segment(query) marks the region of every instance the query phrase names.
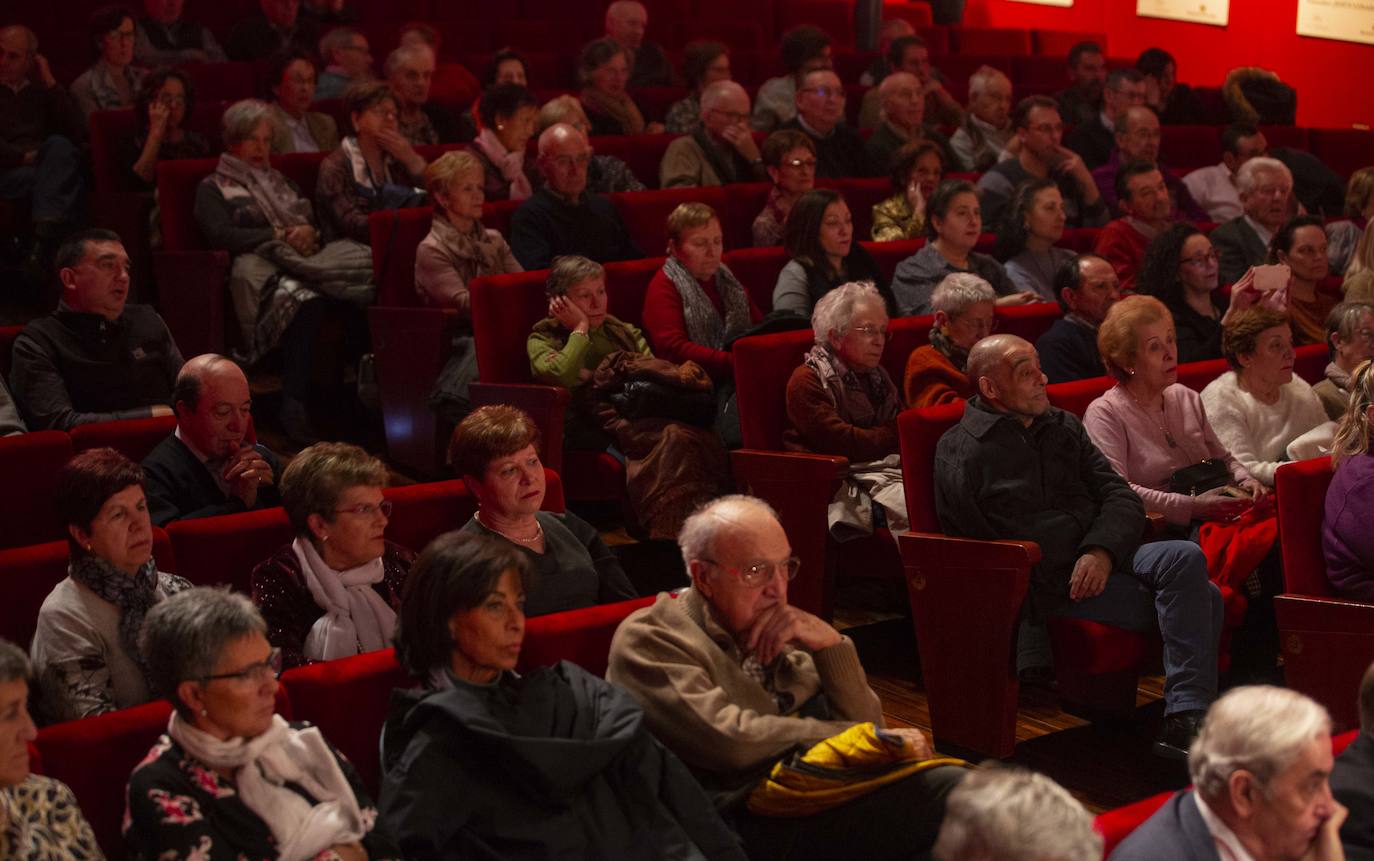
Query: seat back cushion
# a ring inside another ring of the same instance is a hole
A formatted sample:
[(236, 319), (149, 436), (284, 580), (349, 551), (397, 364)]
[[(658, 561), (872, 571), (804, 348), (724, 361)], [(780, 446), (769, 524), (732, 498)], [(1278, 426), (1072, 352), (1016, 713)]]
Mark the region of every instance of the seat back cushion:
[(1332, 476), (1330, 457), (1323, 457), (1281, 465), (1276, 474), (1276, 497), (1286, 592), (1318, 597), (1333, 595), (1327, 576), (1325, 558), (1322, 546), (1322, 527), (1326, 495)]
[(966, 405), (963, 400), (953, 403), (918, 409), (906, 410), (898, 416), (898, 430), (903, 466), (905, 492), (912, 531), (938, 533), (943, 532), (936, 516), (934, 487), (935, 449), (940, 437), (961, 420)]

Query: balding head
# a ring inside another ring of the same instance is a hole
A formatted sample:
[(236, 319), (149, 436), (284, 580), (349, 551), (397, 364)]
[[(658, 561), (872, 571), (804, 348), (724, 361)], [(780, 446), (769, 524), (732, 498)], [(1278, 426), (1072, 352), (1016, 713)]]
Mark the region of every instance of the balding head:
[(582, 131), (566, 123), (556, 123), (540, 134), (538, 141), (538, 164), (551, 190), (569, 200), (576, 200), (586, 188), (588, 167), (592, 151), (588, 138)]
[(1157, 162), (1161, 143), (1161, 131), (1158, 115), (1148, 106), (1136, 105), (1128, 108), (1116, 126), (1115, 139), (1121, 154), (1121, 162), (1138, 161)]
[(897, 128), (912, 134), (923, 125), (924, 117), (925, 99), (919, 79), (913, 73), (898, 71), (886, 76), (879, 86), (879, 94), (882, 118)]
[(966, 365), (968, 378), (986, 405), (997, 411), (1011, 414), (1028, 426), (1034, 418), (1049, 409), (1049, 403), (1045, 393), (1045, 377), (1040, 368), (1037, 351), (1029, 342), (1015, 335), (1000, 334), (990, 336), (976, 343), (970, 352)]
[(788, 576), (784, 576), (791, 566), (791, 547), (774, 510), (762, 500), (744, 495), (729, 495), (706, 503), (685, 521), (679, 533), (678, 541), (693, 584), (713, 610), (713, 617), (734, 636), (745, 632), (769, 608), (786, 605)]
[(969, 85), (969, 109), (979, 119), (999, 129), (1008, 128), (1010, 121), (1013, 89), (1011, 80), (1001, 71), (990, 66), (982, 66), (971, 75)]
[(21, 25), (11, 25), (0, 29), (0, 83), (16, 88), (25, 81), (31, 73), (34, 57), (38, 49), (38, 41), (33, 31)]
[(219, 354), (204, 354), (192, 358), (184, 364), (176, 379), (173, 395), (174, 408), (182, 438), (194, 451), (209, 459), (229, 457), (241, 448), (251, 422), (251, 396), (247, 380), (243, 372), (235, 362)]
[(636, 50), (640, 47), (647, 29), (648, 15), (644, 6), (636, 0), (617, 0), (608, 6), (605, 15), (605, 34), (629, 50)]
[(750, 100), (744, 88), (734, 81), (724, 80), (715, 82), (707, 86), (700, 99), (702, 123), (709, 134), (731, 148), (726, 137), (733, 128), (740, 134), (749, 134)]

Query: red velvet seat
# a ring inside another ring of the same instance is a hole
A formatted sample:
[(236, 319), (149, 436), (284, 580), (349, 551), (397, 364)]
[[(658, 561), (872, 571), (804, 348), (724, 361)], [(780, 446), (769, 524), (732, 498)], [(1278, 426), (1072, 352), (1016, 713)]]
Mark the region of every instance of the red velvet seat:
[(1346, 178), (1359, 169), (1374, 164), (1374, 132), (1366, 129), (1311, 129), (1309, 135), (1312, 154), (1321, 160), (1333, 170)]
[(608, 663), (611, 640), (620, 622), (635, 610), (653, 603), (654, 595), (615, 603), (527, 618), (525, 639), (516, 670), (523, 672), (553, 664), (560, 660), (568, 660), (597, 675), (604, 676)]
[[(393, 511), (386, 532), (388, 539), (419, 553), (435, 538), (442, 534), (461, 528), (477, 510), (477, 501), (469, 492), (461, 478), (442, 481), (415, 484), (386, 488), (384, 496), (393, 503)], [(565, 511), (562, 482), (558, 474), (545, 467), (546, 490), (542, 510), (556, 512)]]
[[(1063, 89), (1069, 85), (1066, 57), (1068, 50), (1067, 46), (1063, 52), (1047, 52), (1040, 50), (1037, 55), (1011, 57), (1012, 79), (1018, 95), (1047, 94)], [(1042, 31), (1037, 31), (1037, 39)]]
[[(661, 257), (667, 254), (667, 218), (678, 205), (688, 202), (705, 203), (718, 212), (725, 210), (725, 191), (720, 187), (703, 188), (677, 188), (652, 191), (610, 194), (610, 200), (616, 207), (629, 233), (646, 257)], [(653, 176), (657, 178), (657, 162), (653, 167)], [(644, 176), (636, 170), (636, 174), (648, 184)]]
[(432, 207), (415, 208), (374, 212), (369, 218), (370, 238), (373, 260), (374, 280), (378, 288), (376, 305), (383, 307), (426, 307), (418, 295), (415, 284), (415, 263), (418, 246), (429, 233), (432, 223), (433, 212)]
[(459, 314), (454, 310), (414, 307), (373, 307), (367, 309), (382, 408), (388, 458), (423, 476), (436, 476), (444, 473), (444, 456), (450, 431), (429, 406), (428, 399), (433, 385), (451, 352), (453, 335), (459, 328)]
[(159, 416), (154, 417), (77, 425), (71, 432), (72, 445), (75, 453), (94, 448), (105, 447), (113, 448), (136, 462), (140, 462), (164, 439), (175, 431), (177, 423), (175, 416)]
[[(649, 87), (636, 89), (633, 93), (634, 100), (641, 111), (646, 122), (662, 121), (665, 117), (672, 104), (688, 95), (688, 91), (685, 87), (675, 86), (666, 87)], [(647, 178), (635, 173), (644, 181), (649, 185)]]
[(1187, 172), (1197, 168), (1215, 165), (1221, 161), (1220, 129), (1212, 125), (1170, 125), (1162, 128), (1160, 159), (1170, 168)]
[(960, 27), (953, 31), (956, 43), (954, 47), (960, 54), (981, 54), (1026, 55), (1033, 53), (1031, 31), (1021, 28), (982, 28)]
[(781, 245), (757, 248), (746, 247), (725, 252), (723, 260), (763, 313), (767, 313), (772, 307), (772, 295), (779, 273), (789, 260)]
[(1094, 41), (1103, 51), (1107, 51), (1107, 34), (1103, 32), (1089, 32), (1046, 29), (1034, 29), (1031, 34), (1036, 55), (1046, 55), (1058, 61), (1062, 66), (1066, 66), (1066, 57), (1073, 46), (1084, 41)]
[(772, 187), (771, 183), (763, 182), (739, 183), (728, 186), (725, 191), (726, 198), (724, 211), (717, 213), (721, 216), (724, 243), (727, 250), (751, 248), (753, 244), (752, 233), (752, 224), (765, 205)]
[(781, 33), (803, 24), (814, 25), (828, 33), (837, 45), (853, 45), (855, 38), (853, 4), (842, 0), (789, 0), (778, 5), (778, 28)]
[(37, 431), (0, 439), (0, 475), (4, 475), (6, 484), (16, 491), (0, 495), (0, 522), (5, 525), (0, 531), (0, 548), (22, 546), (66, 537), (52, 506), (58, 471), (72, 456), (72, 444), (67, 434), (60, 431)]
[(190, 63), (179, 66), (178, 70), (187, 75), (191, 80), (195, 89), (197, 100), (210, 101), (233, 101), (255, 97), (257, 93), (254, 62), (230, 62), (212, 63)]
[(250, 576), (253, 568), (282, 546), (290, 542), (295, 534), (283, 509), (277, 507), (249, 512), (173, 522), (167, 528), (179, 566), (179, 573), (195, 585), (226, 585), (245, 595), (251, 593)]
[(890, 179), (884, 176), (873, 178), (848, 178), (835, 181), (821, 181), (817, 185), (836, 187), (844, 197), (852, 215), (854, 236), (861, 241), (870, 240), (872, 233), (872, 210), (874, 205), (891, 196), (892, 192)]

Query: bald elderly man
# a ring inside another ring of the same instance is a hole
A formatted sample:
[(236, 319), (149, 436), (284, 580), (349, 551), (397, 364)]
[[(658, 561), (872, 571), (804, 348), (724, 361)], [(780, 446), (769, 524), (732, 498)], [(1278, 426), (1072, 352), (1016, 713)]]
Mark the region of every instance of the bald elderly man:
[(934, 127), (925, 123), (926, 101), (920, 81), (913, 73), (898, 71), (887, 76), (878, 87), (881, 103), (879, 124), (865, 144), (865, 155), (871, 175), (888, 176), (895, 153), (908, 143), (925, 140), (939, 146), (945, 170), (950, 170), (954, 157), (949, 140)]
[(647, 87), (667, 87), (672, 85), (672, 67), (664, 51), (657, 43), (645, 40), (648, 24), (648, 14), (644, 5), (636, 0), (616, 0), (607, 7), (604, 21), (605, 35), (619, 43), (628, 51), (631, 62), (631, 75), (626, 87), (633, 89)]
[(281, 469), (279, 458), (264, 446), (247, 442), (252, 423), (250, 390), (245, 375), (236, 363), (221, 355), (203, 354), (187, 361), (176, 378), (172, 401), (178, 427), (142, 461), (150, 518), (160, 527), (174, 521), (235, 513), (281, 505), (277, 485)]
[(660, 166), (660, 184), (662, 188), (716, 186), (739, 182), (766, 181), (767, 174), (750, 126), (750, 100), (742, 86), (733, 81), (717, 81), (706, 88), (700, 97), (701, 119), (690, 133), (671, 142), (666, 150)]
[[(935, 457), (936, 511), (945, 534), (987, 540), (1027, 540), (1039, 543), (1042, 560), (1032, 569), (1029, 599), (1032, 624), (1055, 618), (1085, 619), (1140, 632), (1160, 631), (1164, 643), (1165, 718), (1153, 750), (1161, 756), (1183, 759), (1217, 691), (1217, 644), (1223, 618), (1220, 591), (1209, 581), (1206, 560), (1198, 546), (1188, 540), (1140, 543), (1147, 524), (1141, 500), (1090, 440), (1077, 416), (1049, 405), (1036, 348), (1019, 337), (1002, 334), (983, 339), (970, 351), (966, 371), (976, 393), (969, 401), (962, 420), (939, 440)], [(1024, 652), (1018, 661), (1024, 668), (1048, 663)]]
[[(612, 641), (607, 679), (634, 694), (654, 735), (691, 768), (744, 841), (750, 858), (920, 858), (934, 843), (943, 815), (945, 797), (965, 773), (956, 760), (933, 761), (924, 769), (857, 798), (810, 815), (773, 818), (746, 810), (744, 798), (778, 760), (867, 721), (883, 727), (881, 702), (868, 684), (853, 642), (823, 620), (788, 603), (788, 585), (800, 566), (774, 511), (765, 502), (748, 496), (726, 496), (708, 503), (685, 521), (678, 538), (692, 585), (677, 596), (661, 593), (653, 605), (635, 612), (622, 623)], [(933, 754), (925, 737), (917, 729), (890, 729), (883, 736), (904, 758), (930, 760)]]

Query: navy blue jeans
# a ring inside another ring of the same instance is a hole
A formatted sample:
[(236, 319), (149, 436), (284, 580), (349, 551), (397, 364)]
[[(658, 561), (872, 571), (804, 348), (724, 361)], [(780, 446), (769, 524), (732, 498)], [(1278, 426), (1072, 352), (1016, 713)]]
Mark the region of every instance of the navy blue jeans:
[(0, 198), (12, 200), (32, 195), (32, 219), (36, 222), (77, 223), (84, 184), (82, 163), (79, 149), (66, 137), (55, 135), (46, 139), (40, 147), (35, 163), (0, 171)]

